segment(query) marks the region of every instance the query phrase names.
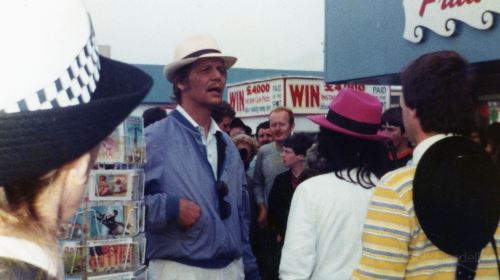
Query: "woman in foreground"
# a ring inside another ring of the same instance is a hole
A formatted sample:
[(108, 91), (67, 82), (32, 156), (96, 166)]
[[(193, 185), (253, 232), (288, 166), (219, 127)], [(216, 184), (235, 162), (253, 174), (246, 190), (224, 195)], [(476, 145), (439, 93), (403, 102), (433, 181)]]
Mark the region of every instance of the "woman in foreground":
[(72, 216), (80, 204), (89, 173), (95, 160), (99, 142), (112, 132), (144, 98), (152, 83), (151, 78), (134, 67), (99, 56), (96, 45), (93, 41), (93, 31), (88, 14), (79, 0), (30, 0), (26, 1), (8, 1), (0, 3), (0, 32), (8, 43), (2, 47), (2, 62), (0, 69), (2, 76), (0, 101), (0, 279), (62, 279), (61, 263), (56, 241), (57, 229), (61, 223)]

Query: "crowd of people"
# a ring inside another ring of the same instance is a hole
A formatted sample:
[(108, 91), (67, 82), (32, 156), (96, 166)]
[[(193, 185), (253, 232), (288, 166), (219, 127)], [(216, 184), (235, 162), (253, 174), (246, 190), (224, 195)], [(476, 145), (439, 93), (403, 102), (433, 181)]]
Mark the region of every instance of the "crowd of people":
[[(268, 114), (268, 120), (258, 125), (254, 134), (221, 95), (227, 76), (226, 70), (236, 59), (222, 53), (211, 36), (191, 37), (178, 45), (173, 62), (165, 67), (166, 76), (173, 84), (179, 104), (166, 120), (161, 121), (146, 130), (148, 161), (146, 166), (147, 182), (148, 230), (150, 269), (154, 279), (341, 279), (414, 279), (438, 277), (464, 279), (469, 277), (497, 275), (496, 241), (499, 237), (499, 171), (494, 162), (498, 162), (498, 124), (492, 124), (484, 134), (483, 147), (470, 140), (475, 124), (475, 103), (469, 64), (456, 52), (444, 51), (427, 54), (410, 63), (402, 72), (403, 90), (399, 106), (382, 111), (381, 102), (373, 95), (347, 88), (342, 90), (331, 103), (326, 115), (308, 117), (319, 126), (319, 134), (294, 133), (295, 119), (293, 111), (284, 107), (275, 108)], [(458, 221), (468, 233), (457, 239)], [(438, 210), (442, 210), (441, 215), (429, 215)], [(456, 240), (460, 245), (442, 241)], [(419, 81), (427, 81), (423, 88)], [(180, 136), (173, 136), (174, 128)]]
[[(222, 98), (228, 71), (238, 58), (223, 53), (212, 35), (197, 35), (180, 42), (174, 51), (172, 61), (164, 67), (165, 78), (172, 83), (177, 106), (168, 116), (161, 107), (144, 112), (147, 160), (144, 166), (148, 273), (150, 279), (455, 279), (499, 279), (500, 271), (497, 244), (500, 240), (500, 123), (493, 123), (483, 131), (477, 127), (473, 75), (469, 63), (454, 51), (440, 51), (422, 55), (403, 68), (401, 78), (403, 90), (399, 106), (382, 112), (382, 105), (374, 95), (347, 88), (341, 90), (329, 105), (327, 114), (307, 117), (320, 128), (317, 135), (296, 132), (294, 111), (284, 107), (273, 108), (266, 121), (258, 125), (255, 134)], [(0, 16), (23, 28), (11, 52), (19, 54), (18, 60), (7, 60), (1, 67), (10, 70), (0, 109), (0, 231), (0, 279), (59, 279), (63, 277), (55, 238), (59, 224), (73, 215), (79, 206), (90, 171), (96, 158), (98, 145), (143, 99), (152, 85), (151, 77), (132, 66), (100, 56), (93, 41), (94, 31), (86, 10), (78, 0), (18, 2), (13, 12), (0, 9)], [(56, 39), (35, 47), (30, 40), (41, 33), (52, 38), (68, 38), (62, 45)], [(122, 191), (121, 182), (116, 181), (113, 192)], [(478, 132), (478, 141), (471, 140), (472, 132)], [(103, 191), (106, 186), (105, 178), (99, 178)]]

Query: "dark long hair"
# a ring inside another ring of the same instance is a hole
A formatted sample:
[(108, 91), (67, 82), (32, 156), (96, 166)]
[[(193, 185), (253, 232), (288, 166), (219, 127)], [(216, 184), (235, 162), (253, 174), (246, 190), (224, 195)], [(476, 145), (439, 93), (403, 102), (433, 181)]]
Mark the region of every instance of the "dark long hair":
[[(371, 188), (375, 186), (371, 179), (372, 174), (379, 178), (389, 171), (389, 161), (387, 156), (388, 152), (384, 143), (380, 141), (374, 141), (354, 137), (326, 129), (320, 128), (318, 139), (318, 148), (319, 154), (327, 160), (323, 172), (334, 172), (336, 176), (340, 179), (358, 184), (365, 188)], [(356, 177), (351, 176), (351, 171), (357, 168)], [(341, 173), (345, 170), (347, 171), (347, 175)]]

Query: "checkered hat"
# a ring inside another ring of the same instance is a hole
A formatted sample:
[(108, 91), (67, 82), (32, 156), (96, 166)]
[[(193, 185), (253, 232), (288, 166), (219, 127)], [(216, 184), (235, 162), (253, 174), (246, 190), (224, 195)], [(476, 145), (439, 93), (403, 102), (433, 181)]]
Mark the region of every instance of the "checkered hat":
[(6, 4), (0, 4), (0, 33), (5, 43), (0, 54), (0, 73), (2, 88), (0, 92), (0, 186), (7, 186), (16, 179), (39, 176), (76, 158), (96, 145), (114, 130), (144, 98), (152, 84), (151, 78), (141, 71), (129, 65), (103, 57), (98, 54), (90, 18), (80, 0), (28, 0), (24, 1), (10, 1)]

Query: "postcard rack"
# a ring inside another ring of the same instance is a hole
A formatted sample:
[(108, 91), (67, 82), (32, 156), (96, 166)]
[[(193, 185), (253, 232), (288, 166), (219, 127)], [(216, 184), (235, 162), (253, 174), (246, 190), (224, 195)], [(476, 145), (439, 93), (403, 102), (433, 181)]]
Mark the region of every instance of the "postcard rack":
[(141, 167), (145, 160), (144, 130), (142, 118), (133, 116), (128, 118), (110, 135), (101, 143), (95, 167), (91, 172), (81, 206), (72, 218), (60, 226), (59, 237), (60, 249), (64, 265), (64, 279), (137, 280), (147, 280), (147, 268), (145, 264), (145, 250), (146, 240), (144, 232), (145, 215), (144, 196), (144, 173)]

